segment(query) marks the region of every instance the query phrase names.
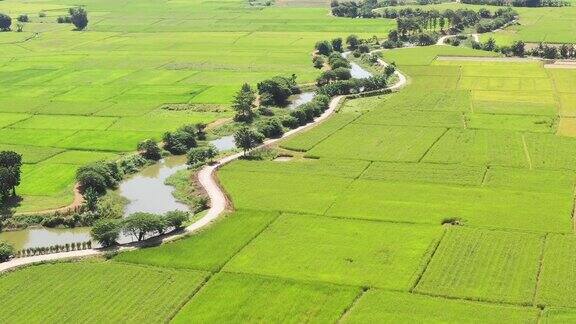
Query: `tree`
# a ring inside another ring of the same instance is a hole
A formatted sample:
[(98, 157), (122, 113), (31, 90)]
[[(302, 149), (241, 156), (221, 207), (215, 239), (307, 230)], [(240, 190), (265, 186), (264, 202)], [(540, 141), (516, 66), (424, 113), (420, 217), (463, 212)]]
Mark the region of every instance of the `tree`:
[(255, 101), (256, 99), (255, 92), (248, 83), (244, 83), (241, 88), (236, 95), (234, 99), (232, 104), (232, 108), (236, 111), (236, 116), (235, 114), (234, 120), (242, 122), (250, 122), (254, 116), (253, 109), (255, 106)]
[(313, 59), (313, 63), (315, 68), (320, 69), (324, 66), (325, 61), (323, 57), (321, 56), (314, 56)]
[(25, 23), (25, 22), (29, 22), (29, 18), (28, 15), (24, 14), (20, 15), (19, 15), (17, 19), (19, 23), (20, 22)]
[(151, 139), (146, 139), (138, 144), (137, 149), (142, 157), (147, 158), (145, 159), (152, 160), (156, 161), (160, 159), (161, 159), (161, 150), (158, 145), (157, 142)]
[(214, 145), (209, 144), (208, 146), (192, 148), (187, 154), (188, 160), (188, 164), (192, 166), (197, 166), (204, 163), (209, 160), (213, 158), (217, 155), (218, 151)]
[(325, 40), (324, 41), (320, 41), (316, 43), (315, 48), (318, 52), (319, 54), (328, 56), (333, 50), (331, 43)]
[(251, 129), (247, 127), (243, 127), (238, 129), (234, 135), (234, 138), (236, 146), (243, 149), (245, 157), (250, 149), (254, 148), (263, 142), (264, 138), (262, 134)]
[(20, 184), (22, 161), (22, 156), (16, 152), (10, 151), (0, 151), (0, 168), (5, 168), (7, 171), (4, 172), (4, 181), (8, 181), (3, 184), (10, 190), (12, 190), (12, 196), (16, 196), (16, 187)]
[(351, 78), (351, 74), (350, 69), (349, 69), (341, 67), (339, 68), (337, 68), (332, 71), (334, 75), (335, 79), (340, 80), (347, 80)]
[(77, 30), (83, 30), (87, 27), (88, 23), (88, 19), (86, 10), (84, 8), (80, 7), (75, 7), (77, 8), (71, 8), (69, 9), (70, 19), (72, 23), (73, 23)]
[(496, 45), (495, 40), (491, 37), (490, 37), (483, 46), (483, 49), (487, 51), (494, 51), (496, 49)]
[(290, 77), (277, 76), (267, 80), (265, 80), (257, 84), (258, 91), (260, 95), (260, 103), (264, 105), (268, 105), (283, 106), (287, 104), (288, 97), (293, 94), (300, 92), (298, 86), (296, 83), (296, 77), (294, 74)]
[(357, 49), (359, 44), (360, 44), (360, 40), (359, 40), (358, 36), (351, 34), (353, 35), (349, 35), (346, 40), (346, 44), (347, 44), (349, 49), (351, 50), (355, 50)]
[(525, 54), (525, 43), (522, 41), (515, 41), (511, 47), (512, 52), (514, 56), (523, 57)]
[(331, 44), (334, 51), (341, 52), (343, 51), (342, 44), (343, 41), (342, 38), (336, 38), (331, 40)]
[(117, 244), (121, 229), (120, 223), (118, 220), (110, 219), (102, 219), (97, 222), (94, 225), (91, 229), (91, 236), (94, 240), (99, 242), (103, 247), (109, 247)]
[(179, 155), (180, 154), (184, 154), (191, 148), (197, 146), (196, 137), (196, 127), (189, 125), (188, 126), (184, 126), (174, 132), (166, 132), (163, 137), (164, 147), (166, 150), (173, 154)]
[(0, 14), (0, 31), (9, 31), (12, 21), (11, 17), (5, 14), (1, 13)]
[(181, 229), (184, 222), (188, 221), (189, 217), (189, 213), (184, 211), (174, 210), (176, 211), (171, 211), (167, 212), (164, 218), (166, 222), (167, 226), (172, 227), (175, 229)]
[(166, 228), (166, 224), (164, 220), (161, 216), (150, 213), (140, 212), (128, 216), (124, 219), (122, 228), (124, 233), (128, 235), (133, 235), (139, 241), (143, 240), (146, 235), (150, 233), (157, 232), (158, 234), (162, 234)]
[(196, 129), (196, 136), (198, 140), (206, 140), (206, 130), (207, 124), (203, 123), (197, 123), (194, 125)]
[(96, 192), (94, 188), (90, 187), (85, 190), (83, 194), (84, 202), (85, 207), (90, 211), (95, 211), (97, 207), (99, 198), (99, 194)]
[(91, 170), (82, 171), (79, 169), (76, 176), (76, 180), (79, 184), (80, 188), (82, 192), (86, 192), (88, 190), (92, 190), (98, 194), (103, 195), (108, 187), (106, 181), (105, 177), (97, 171)]
[(8, 243), (4, 241), (0, 241), (0, 262), (4, 262), (9, 260), (12, 255), (14, 254), (14, 250), (13, 246)]

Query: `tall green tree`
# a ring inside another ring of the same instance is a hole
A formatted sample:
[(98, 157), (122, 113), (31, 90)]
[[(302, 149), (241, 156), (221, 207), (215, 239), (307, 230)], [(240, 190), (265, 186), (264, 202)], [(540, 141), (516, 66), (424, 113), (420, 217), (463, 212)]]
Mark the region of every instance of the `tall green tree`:
[(238, 129), (234, 135), (234, 138), (236, 146), (243, 149), (244, 157), (250, 149), (254, 148), (263, 142), (264, 136), (260, 133), (254, 130), (247, 127), (243, 127)]
[(256, 96), (254, 91), (248, 83), (244, 83), (241, 88), (236, 95), (233, 101), (232, 106), (236, 113), (234, 120), (242, 122), (249, 122), (253, 120), (254, 114), (253, 109), (255, 105)]
[[(0, 190), (12, 190), (12, 196), (16, 196), (16, 187), (20, 184), (21, 178), (22, 156), (16, 152), (10, 151), (0, 151), (0, 168), (5, 169), (2, 173), (3, 182), (0, 186)], [(8, 193), (4, 193), (5, 197)], [(1, 191), (0, 195), (2, 195)]]
[(77, 30), (83, 30), (87, 27), (88, 23), (88, 19), (86, 10), (84, 8), (80, 7), (75, 7), (77, 8), (70, 8), (69, 11), (71, 22), (73, 23)]
[(1, 13), (0, 14), (0, 31), (9, 31), (12, 21), (11, 17), (5, 14)]

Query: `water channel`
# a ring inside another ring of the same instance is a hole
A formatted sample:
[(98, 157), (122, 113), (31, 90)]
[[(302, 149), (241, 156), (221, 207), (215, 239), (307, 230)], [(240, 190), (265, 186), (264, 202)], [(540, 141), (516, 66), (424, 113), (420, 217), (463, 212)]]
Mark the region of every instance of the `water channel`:
[[(188, 206), (177, 201), (173, 195), (174, 187), (165, 184), (166, 180), (175, 173), (186, 168), (186, 156), (167, 157), (152, 166), (144, 168), (139, 172), (121, 182), (118, 189), (120, 195), (128, 199), (124, 214), (126, 216), (136, 212), (147, 212), (161, 214), (174, 210), (189, 210)], [(90, 240), (90, 227), (64, 228), (47, 228), (39, 226), (31, 227), (22, 230), (1, 232), (0, 239), (9, 242), (17, 250), (34, 247), (44, 247), (57, 244), (62, 245), (68, 243), (84, 242)], [(235, 149), (234, 137), (231, 135), (210, 141), (220, 152)], [(289, 109), (294, 109), (302, 104), (310, 102), (315, 96), (315, 92), (304, 92), (290, 98)], [(351, 75), (355, 78), (368, 78), (372, 74), (355, 63), (351, 62)], [(119, 241), (123, 243), (132, 241), (132, 237), (122, 236)], [(344, 57), (348, 56), (343, 52)]]

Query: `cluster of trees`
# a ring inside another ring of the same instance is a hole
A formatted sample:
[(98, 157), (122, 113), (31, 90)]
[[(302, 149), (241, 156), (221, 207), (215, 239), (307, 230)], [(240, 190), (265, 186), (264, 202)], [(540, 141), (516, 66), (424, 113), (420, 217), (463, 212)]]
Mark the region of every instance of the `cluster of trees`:
[(154, 234), (163, 235), (168, 229), (178, 230), (182, 228), (184, 223), (189, 219), (189, 213), (182, 211), (170, 211), (164, 215), (160, 215), (141, 212), (133, 214), (121, 220), (115, 219), (103, 219), (97, 222), (91, 229), (91, 235), (94, 240), (99, 242), (104, 247), (108, 247), (116, 245), (121, 232), (127, 235), (132, 235), (139, 241), (143, 240), (147, 235)]
[(321, 115), (324, 111), (328, 109), (330, 100), (329, 96), (322, 94), (317, 94), (312, 101), (299, 106), (295, 109), (291, 111), (289, 116), (285, 118), (283, 122), (285, 126), (291, 128), (295, 128), (306, 124), (313, 121), (317, 117)]
[(290, 77), (276, 76), (258, 83), (257, 87), (261, 105), (284, 106), (288, 104), (288, 99), (291, 95), (300, 93), (300, 89), (296, 82), (296, 75), (292, 74)]
[(203, 140), (207, 137), (205, 132), (206, 124), (196, 124), (194, 125), (186, 125), (173, 132), (166, 132), (163, 136), (164, 149), (173, 154), (178, 155), (187, 153), (190, 149), (197, 146), (197, 140)]
[[(486, 9), (484, 9), (484, 14), (483, 18), (491, 18), (489, 19), (482, 19), (476, 26), (476, 31), (479, 33), (483, 33), (495, 30), (503, 27), (517, 19), (518, 15), (515, 11), (510, 8), (504, 9), (498, 9), (493, 15), (489, 16), (490, 12)], [(482, 8), (481, 11), (482, 14)]]
[(516, 41), (510, 46), (498, 46), (493, 38), (489, 38), (485, 43), (472, 43), (473, 48), (489, 51), (499, 52), (507, 56), (513, 56), (520, 57), (529, 56), (540, 57), (546, 59), (576, 59), (576, 45), (572, 44), (552, 45), (544, 43), (540, 43), (535, 47), (531, 49), (526, 49), (526, 44), (522, 41)]
[(460, 2), (467, 4), (483, 5), (502, 6), (527, 7), (558, 7), (569, 6), (572, 4), (568, 1), (558, 0), (463, 0)]
[(197, 167), (209, 161), (218, 155), (218, 151), (214, 145), (208, 144), (209, 145), (192, 148), (188, 151), (187, 156), (188, 165), (193, 167)]
[(58, 245), (53, 245), (45, 247), (38, 247), (28, 248), (16, 251), (13, 255), (17, 258), (22, 257), (27, 257), (36, 255), (40, 255), (71, 251), (78, 250), (84, 250), (89, 249), (93, 246), (91, 241), (87, 241), (85, 242), (77, 242), (69, 243)]
[(377, 0), (367, 0), (358, 2), (354, 1), (345, 1), (331, 0), (331, 11), (332, 15), (340, 17), (346, 17), (355, 18), (359, 17), (366, 18), (371, 18), (375, 17), (373, 9), (380, 7)]
[(10, 151), (0, 151), (0, 207), (9, 197), (16, 197), (16, 188), (20, 183), (21, 178), (22, 156), (16, 152)]
[(76, 30), (83, 30), (87, 27), (88, 23), (88, 17), (87, 12), (84, 8), (80, 7), (76, 7), (74, 8), (69, 8), (69, 15), (65, 16), (60, 16), (56, 19), (58, 23), (72, 23), (76, 28)]
[(265, 136), (258, 131), (252, 128), (246, 126), (242, 126), (236, 131), (234, 135), (234, 139), (236, 147), (241, 148), (245, 156), (247, 155), (248, 151), (254, 148), (263, 143)]

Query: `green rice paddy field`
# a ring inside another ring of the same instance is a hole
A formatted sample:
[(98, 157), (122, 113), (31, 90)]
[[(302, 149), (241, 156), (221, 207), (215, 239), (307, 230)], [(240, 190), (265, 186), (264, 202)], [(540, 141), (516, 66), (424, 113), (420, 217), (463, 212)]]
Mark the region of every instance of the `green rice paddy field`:
[[(562, 121), (574, 118), (576, 70), (548, 70), (539, 62), (500, 62), (481, 60), (436, 59), (440, 56), (489, 56), (493, 53), (443, 46), (383, 51), (383, 59), (396, 62), (411, 83), (399, 93), (346, 101), (327, 122), (279, 143), (295, 157), (288, 162), (245, 160), (234, 161), (220, 170), (218, 176), (236, 209), (202, 232), (165, 245), (118, 254), (110, 260), (94, 260), (37, 265), (0, 275), (0, 317), (12, 323), (110, 322), (317, 323), (417, 322), (446, 323), (570, 323), (576, 319), (575, 239), (573, 218), (576, 178), (576, 139), (562, 130)], [(275, 29), (281, 17), (301, 20), (317, 12), (307, 23), (327, 21), (326, 10), (278, 7), (247, 13), (236, 4), (205, 2), (195, 8), (227, 8), (228, 18), (217, 24), (207, 11), (182, 10), (187, 1), (176, 1), (158, 10), (176, 7), (175, 14), (196, 17), (176, 25), (160, 19), (154, 25), (167, 34), (188, 28), (194, 19), (204, 19), (213, 31), (232, 27), (234, 19), (254, 19), (252, 28)], [(59, 146), (74, 136), (111, 133), (114, 125), (132, 125), (135, 117), (94, 114), (83, 118), (100, 118), (97, 123), (70, 123), (79, 127), (90, 125), (99, 129), (81, 129), (63, 139), (54, 139), (63, 132), (55, 123), (37, 143), (49, 143), (27, 157), (31, 175), (35, 167), (66, 166), (72, 168), (103, 154), (116, 155), (120, 150), (83, 151)], [(106, 18), (105, 1), (94, 4), (95, 9), (102, 7), (102, 25), (94, 24), (89, 31), (122, 34), (110, 37), (122, 53), (122, 37), (139, 31), (152, 4), (139, 1), (141, 19)], [(33, 118), (54, 118), (44, 113), (21, 119), (12, 111), (7, 127), (1, 131), (32, 139), (27, 131), (43, 124)], [(282, 32), (308, 35), (309, 24), (284, 21)], [(296, 70), (309, 65), (307, 40), (301, 54), (294, 52)], [(358, 29), (371, 33), (378, 21), (355, 20)], [(338, 34), (352, 20), (335, 20), (333, 34)], [(148, 62), (146, 56), (141, 60), (116, 61), (121, 65)], [(137, 118), (149, 118), (162, 110), (152, 109)], [(266, 46), (244, 50), (262, 55)], [(120, 20), (130, 32), (118, 32)], [(84, 46), (103, 47), (99, 42), (87, 42)], [(220, 42), (220, 37), (205, 38), (205, 42)], [(8, 147), (22, 145), (14, 140), (4, 144)], [(263, 21), (263, 15), (275, 13), (276, 17)], [(259, 31), (247, 31), (246, 37), (255, 37)], [(116, 140), (109, 145), (120, 147), (124, 142)], [(178, 43), (170, 53), (178, 56)], [(155, 131), (139, 129), (122, 133)], [(43, 188), (39, 182), (28, 190)], [(228, 59), (221, 64), (239, 63)], [(192, 60), (192, 54), (180, 60)]]
[[(118, 1), (82, 1), (89, 13), (89, 26), (86, 31), (76, 32), (70, 24), (56, 24), (56, 18), (78, 3), (64, 0), (0, 1), (0, 12), (12, 15), (14, 23), (19, 14), (28, 14), (31, 20), (21, 32), (0, 32), (0, 149), (12, 149), (22, 153), (26, 164), (19, 193), (25, 198), (16, 210), (21, 212), (48, 209), (71, 203), (74, 172), (78, 166), (93, 161), (115, 157), (126, 152), (134, 151), (139, 141), (148, 138), (159, 139), (163, 132), (175, 129), (185, 123), (210, 122), (231, 116), (229, 105), (233, 95), (244, 82), (254, 83), (277, 74), (295, 73), (301, 83), (312, 82), (319, 73), (310, 62), (310, 53), (317, 40), (356, 33), (361, 36), (384, 35), (396, 24), (392, 20), (364, 21), (341, 20), (328, 16), (326, 8), (274, 7), (258, 10), (239, 0), (210, 2), (197, 0), (175, 1), (124, 0)], [(191, 108), (184, 111), (165, 110), (162, 105), (186, 102)], [(38, 17), (42, 11), (47, 17)]]

